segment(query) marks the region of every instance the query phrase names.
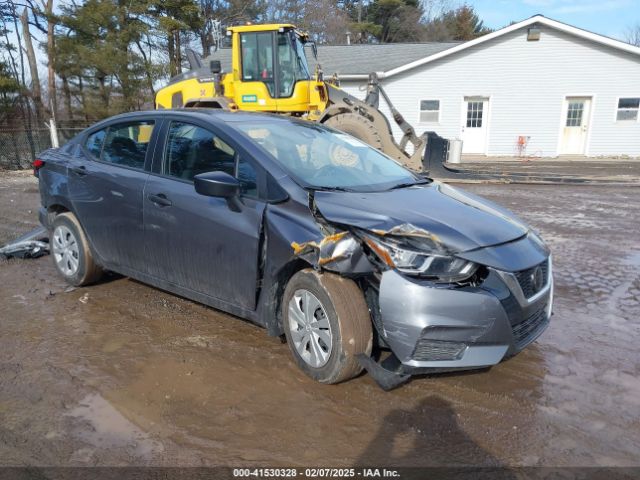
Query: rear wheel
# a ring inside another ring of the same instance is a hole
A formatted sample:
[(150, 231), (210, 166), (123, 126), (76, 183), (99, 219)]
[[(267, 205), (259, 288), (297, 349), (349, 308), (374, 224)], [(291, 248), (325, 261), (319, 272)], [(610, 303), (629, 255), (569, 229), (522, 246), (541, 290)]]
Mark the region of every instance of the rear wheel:
[(383, 145), (379, 133), (372, 122), (361, 115), (353, 113), (342, 113), (329, 118), (323, 123), (326, 125), (353, 136), (373, 147), (381, 150)]
[(362, 293), (354, 281), (329, 273), (321, 273), (308, 269), (299, 272), (293, 276), (286, 287), (283, 299), (283, 315), (285, 335), (294, 359), (299, 367), (309, 376), (320, 382), (334, 384), (351, 378), (363, 371), (355, 356), (360, 353), (370, 355), (372, 347), (372, 328), (368, 309)]
[(76, 286), (83, 286), (97, 281), (102, 275), (103, 271), (95, 262), (90, 251), (88, 241), (81, 226), (73, 213), (66, 212), (56, 216), (52, 224), (53, 229), (50, 242), (52, 254), (55, 266), (58, 271), (65, 279), (69, 283)]

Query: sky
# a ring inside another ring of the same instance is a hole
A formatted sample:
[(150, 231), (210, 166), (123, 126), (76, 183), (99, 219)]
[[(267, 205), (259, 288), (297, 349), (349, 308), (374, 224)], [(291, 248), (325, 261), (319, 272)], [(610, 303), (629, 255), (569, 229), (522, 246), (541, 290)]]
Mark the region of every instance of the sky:
[(465, 2), (474, 7), (486, 26), (496, 29), (507, 25), (513, 21), (519, 21), (537, 14), (541, 14), (547, 17), (584, 29), (620, 40), (624, 40), (626, 30), (634, 25), (640, 25), (640, 0), (469, 0)]

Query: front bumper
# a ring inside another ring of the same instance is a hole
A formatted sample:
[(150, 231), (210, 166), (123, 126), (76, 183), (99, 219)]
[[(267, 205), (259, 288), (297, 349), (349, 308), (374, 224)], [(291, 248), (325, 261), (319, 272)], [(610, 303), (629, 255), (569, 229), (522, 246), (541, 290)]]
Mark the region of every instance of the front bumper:
[(546, 261), (545, 285), (527, 297), (517, 274), (488, 267), (488, 274), (480, 286), (455, 287), (438, 285), (431, 282), (408, 277), (392, 270), (383, 272), (379, 288), (380, 319), (375, 324), (379, 334), (401, 364), (400, 372), (410, 374), (441, 370), (482, 368), (496, 364), (506, 357), (516, 354), (537, 338), (548, 327), (553, 298), (553, 279), (550, 256)]

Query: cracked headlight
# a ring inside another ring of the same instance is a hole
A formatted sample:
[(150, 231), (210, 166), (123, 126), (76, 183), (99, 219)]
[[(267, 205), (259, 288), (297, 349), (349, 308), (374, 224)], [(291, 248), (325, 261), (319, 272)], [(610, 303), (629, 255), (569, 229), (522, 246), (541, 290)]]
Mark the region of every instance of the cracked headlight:
[(365, 243), (382, 262), (390, 267), (407, 274), (430, 278), (443, 283), (455, 283), (466, 279), (474, 274), (477, 268), (477, 264), (448, 254), (438, 247), (431, 239), (418, 237), (398, 238), (382, 237), (362, 232), (362, 237)]

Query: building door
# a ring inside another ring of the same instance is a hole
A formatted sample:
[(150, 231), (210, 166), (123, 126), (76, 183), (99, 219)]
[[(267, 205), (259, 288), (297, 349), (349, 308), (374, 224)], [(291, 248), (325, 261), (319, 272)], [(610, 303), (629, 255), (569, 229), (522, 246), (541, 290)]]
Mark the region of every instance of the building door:
[(581, 155), (585, 153), (588, 134), (591, 101), (591, 97), (566, 97), (564, 102), (562, 135), (561, 142), (560, 154), (574, 154)]
[(489, 99), (485, 97), (465, 97), (463, 110), (462, 125), (463, 154), (484, 154), (486, 151), (486, 146), (488, 119), (488, 111)]

